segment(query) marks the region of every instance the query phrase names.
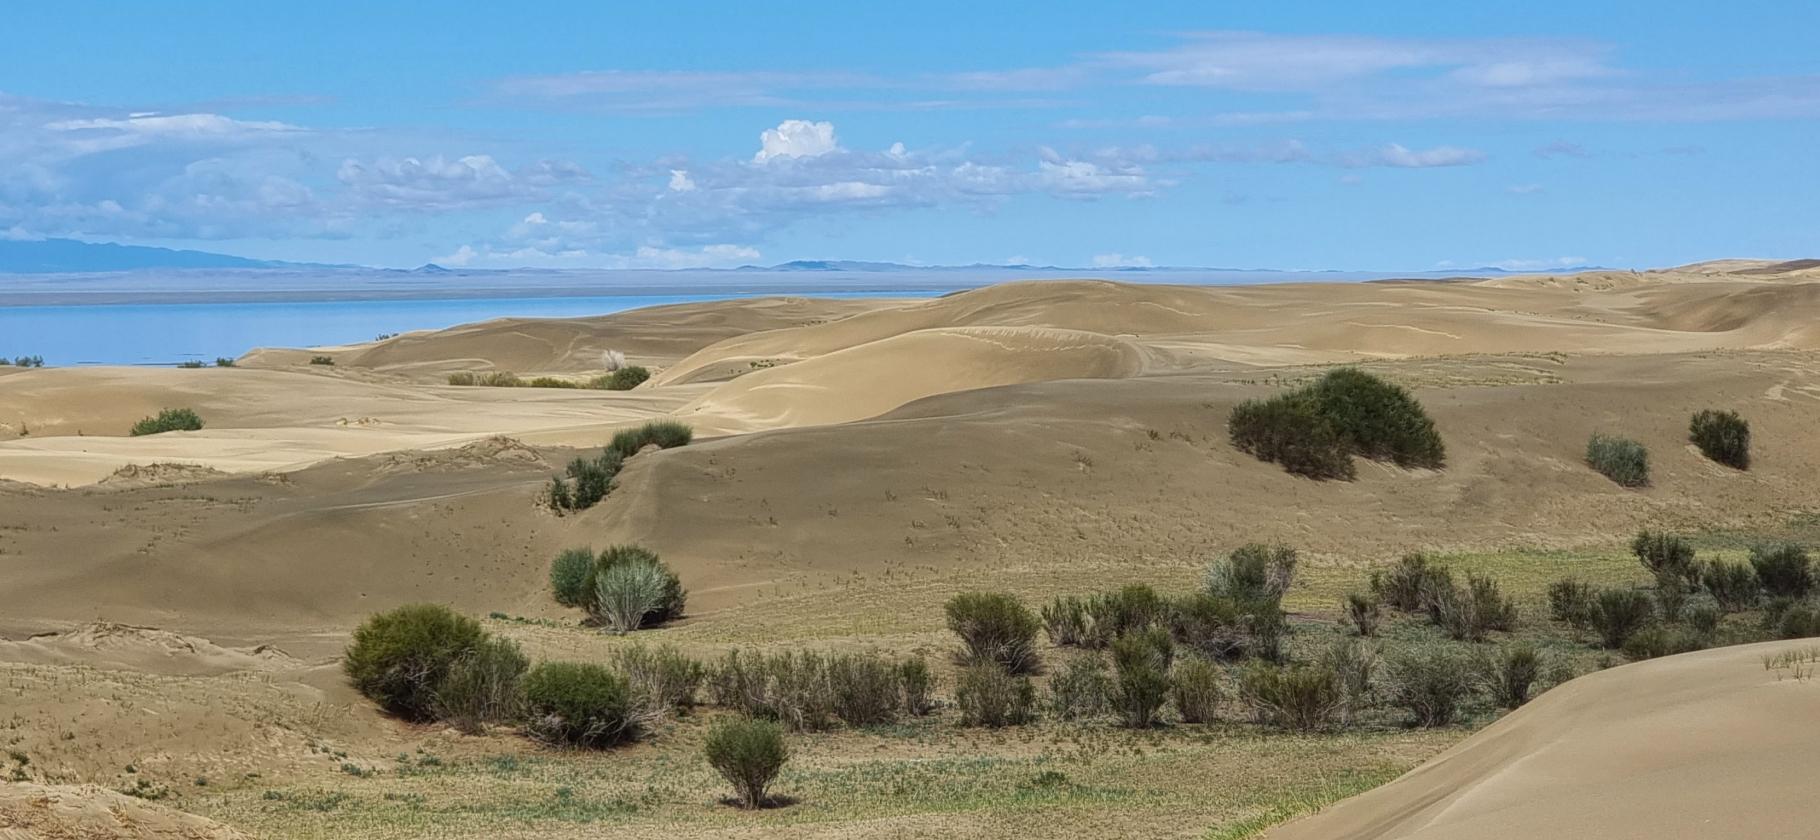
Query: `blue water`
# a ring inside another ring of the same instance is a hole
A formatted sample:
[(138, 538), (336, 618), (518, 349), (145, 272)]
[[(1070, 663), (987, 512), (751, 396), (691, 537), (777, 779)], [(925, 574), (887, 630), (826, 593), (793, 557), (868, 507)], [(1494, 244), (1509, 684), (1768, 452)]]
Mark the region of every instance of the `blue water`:
[[(753, 295), (632, 295), (583, 297), (246, 303), (40, 306), (0, 306), (0, 357), (41, 356), (48, 366), (91, 365), (168, 365), (192, 359), (210, 363), (217, 357), (234, 358), (256, 347), (313, 347), (369, 341), (382, 334), (440, 328), (501, 317), (571, 317), (597, 315), (657, 305), (761, 296)], [(894, 292), (891, 296), (922, 296), (933, 293)], [(858, 294), (827, 294), (831, 297), (878, 296)]]

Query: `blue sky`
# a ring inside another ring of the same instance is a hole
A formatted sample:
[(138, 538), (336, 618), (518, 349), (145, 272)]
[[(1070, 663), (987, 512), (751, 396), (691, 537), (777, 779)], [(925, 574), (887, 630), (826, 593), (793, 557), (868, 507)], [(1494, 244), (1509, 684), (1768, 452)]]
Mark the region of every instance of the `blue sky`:
[(1491, 2), (807, 3), (393, 3), (97, 2), (9, 3), (0, 39), (0, 235), (167, 245), (266, 258), (408, 267), (432, 261), (472, 266), (693, 267), (829, 258), (927, 263), (1139, 264), (1410, 271), (1486, 265), (1523, 269), (1585, 264), (1640, 268), (1732, 256), (1819, 256), (1820, 119), (1820, 2)]

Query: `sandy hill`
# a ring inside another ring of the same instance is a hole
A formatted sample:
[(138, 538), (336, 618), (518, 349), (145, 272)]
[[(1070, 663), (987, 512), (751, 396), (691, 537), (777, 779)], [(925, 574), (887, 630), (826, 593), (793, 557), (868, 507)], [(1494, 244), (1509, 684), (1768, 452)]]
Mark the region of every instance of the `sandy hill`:
[[(1471, 838), (1475, 840), (1734, 837), (1809, 837), (1804, 818), (1791, 818), (1789, 799), (1804, 782), (1820, 776), (1820, 727), (1811, 723), (1820, 692), (1811, 670), (1820, 650), (1808, 640), (1716, 649), (1629, 665), (1579, 678), (1548, 693), (1398, 780), (1265, 835), (1268, 840), (1428, 840), (1432, 838)], [(1784, 654), (1794, 658), (1782, 668), (1765, 664)]]

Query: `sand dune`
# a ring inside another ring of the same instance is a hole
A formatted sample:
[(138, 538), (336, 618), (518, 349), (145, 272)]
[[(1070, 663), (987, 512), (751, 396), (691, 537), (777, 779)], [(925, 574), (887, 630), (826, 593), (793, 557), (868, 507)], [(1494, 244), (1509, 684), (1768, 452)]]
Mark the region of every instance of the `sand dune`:
[(96, 786), (44, 785), (0, 782), (0, 840), (189, 840), (245, 840), (246, 835), (212, 821)]
[(1813, 836), (1813, 829), (1802, 807), (1820, 770), (1819, 682), (1813, 680), (1811, 658), (1798, 679), (1794, 667), (1766, 667), (1765, 658), (1787, 653), (1820, 655), (1812, 639), (1710, 650), (1628, 665), (1576, 679), (1548, 693), (1396, 781), (1266, 834), (1268, 840), (1421, 840), (1468, 837), (1474, 840), (1737, 837), (1790, 838)]

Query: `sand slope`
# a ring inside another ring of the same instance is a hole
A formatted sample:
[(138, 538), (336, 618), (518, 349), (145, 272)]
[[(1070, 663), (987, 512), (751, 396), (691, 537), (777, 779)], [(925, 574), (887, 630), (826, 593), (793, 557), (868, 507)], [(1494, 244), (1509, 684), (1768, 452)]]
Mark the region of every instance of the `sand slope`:
[(92, 785), (76, 786), (52, 786), (23, 783), (0, 783), (0, 840), (245, 840), (246, 835), (206, 819)]
[(1802, 838), (1816, 831), (1804, 806), (1820, 773), (1820, 683), (1811, 676), (1796, 678), (1794, 668), (1766, 668), (1763, 658), (1786, 652), (1820, 652), (1813, 639), (1710, 650), (1628, 665), (1576, 679), (1546, 694), (1396, 781), (1266, 834), (1269, 840), (1436, 840), (1440, 838), (1596, 840), (1683, 838)]

